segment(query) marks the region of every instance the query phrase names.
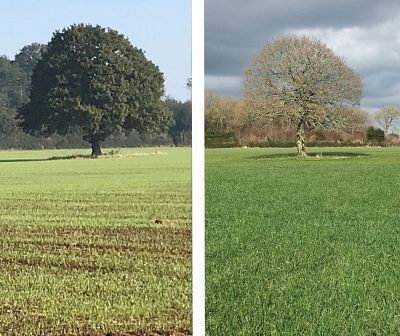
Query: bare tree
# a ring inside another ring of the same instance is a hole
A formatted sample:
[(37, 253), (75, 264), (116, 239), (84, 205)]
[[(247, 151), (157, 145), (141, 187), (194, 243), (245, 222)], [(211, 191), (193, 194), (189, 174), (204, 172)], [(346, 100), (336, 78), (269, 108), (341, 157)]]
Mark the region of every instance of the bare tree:
[(233, 131), (236, 125), (236, 121), (240, 118), (241, 106), (240, 100), (234, 98), (228, 97), (218, 96), (215, 92), (211, 91), (205, 91), (205, 126), (207, 131), (213, 133), (224, 133)]
[(347, 108), (358, 105), (361, 98), (361, 79), (355, 72), (344, 63), (343, 59), (335, 55), (332, 50), (320, 41), (306, 36), (286, 35), (266, 44), (245, 72), (244, 77), (244, 97), (249, 107), (273, 120), (280, 117), (286, 118), (297, 129), (297, 148), (298, 156), (306, 156), (305, 149), (305, 128), (326, 127), (337, 127), (337, 123), (344, 118), (337, 118), (342, 113), (346, 113)]
[(387, 134), (390, 127), (394, 126), (394, 125), (400, 121), (400, 111), (397, 107), (389, 105), (387, 105), (382, 108), (374, 113), (373, 115), (373, 119), (382, 127), (385, 134)]
[(336, 114), (334, 118), (336, 122), (336, 129), (351, 129), (352, 134), (354, 129), (358, 129), (365, 128), (370, 124), (369, 116), (368, 112), (358, 107), (348, 107), (341, 109), (337, 109)]

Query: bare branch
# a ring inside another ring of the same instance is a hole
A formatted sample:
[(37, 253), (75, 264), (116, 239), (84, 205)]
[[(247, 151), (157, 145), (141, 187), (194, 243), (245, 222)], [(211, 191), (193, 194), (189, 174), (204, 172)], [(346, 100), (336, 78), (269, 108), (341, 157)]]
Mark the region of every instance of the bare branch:
[(385, 134), (387, 134), (390, 127), (392, 127), (399, 123), (400, 119), (400, 111), (397, 107), (389, 105), (387, 105), (382, 108), (373, 114), (373, 119), (382, 127)]
[(244, 99), (251, 108), (252, 114), (264, 114), (266, 119), (273, 119), (280, 116), (287, 117), (302, 133), (305, 126), (312, 128), (319, 126), (326, 127), (333, 127), (347, 118), (340, 115), (349, 113), (351, 107), (359, 105), (362, 85), (360, 77), (344, 63), (343, 59), (337, 56), (324, 44), (318, 40), (304, 36), (286, 35), (268, 43), (255, 58), (244, 74)]

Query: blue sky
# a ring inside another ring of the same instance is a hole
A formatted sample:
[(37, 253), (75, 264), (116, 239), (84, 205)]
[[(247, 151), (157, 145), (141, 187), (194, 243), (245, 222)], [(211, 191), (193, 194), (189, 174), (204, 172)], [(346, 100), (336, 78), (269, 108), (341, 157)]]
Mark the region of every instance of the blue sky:
[(24, 46), (34, 42), (47, 43), (56, 29), (61, 29), (75, 23), (84, 23), (97, 24), (114, 29), (128, 37), (132, 44), (144, 50), (147, 57), (159, 66), (165, 77), (166, 93), (178, 99), (183, 100), (190, 98), (190, 93), (186, 86), (186, 79), (191, 76), (191, 0), (70, 0), (66, 1), (54, 0), (3, 0), (1, 4), (0, 23), (0, 54), (13, 59), (15, 54)]

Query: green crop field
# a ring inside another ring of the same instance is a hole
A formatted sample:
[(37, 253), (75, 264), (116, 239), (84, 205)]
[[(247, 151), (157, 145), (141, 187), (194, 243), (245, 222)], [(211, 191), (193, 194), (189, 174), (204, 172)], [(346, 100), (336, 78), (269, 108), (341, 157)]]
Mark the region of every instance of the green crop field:
[(0, 270), (0, 335), (185, 335), (191, 333), (191, 153), (189, 148), (143, 148), (121, 150), (120, 157), (91, 159), (45, 160), (50, 157), (61, 157), (74, 154), (89, 154), (89, 150), (16, 151), (0, 151)]
[(294, 156), (295, 148), (287, 149), (219, 149), (206, 151), (206, 327), (208, 336), (242, 335), (400, 335), (400, 148), (308, 148), (315, 156), (305, 159), (298, 159)]

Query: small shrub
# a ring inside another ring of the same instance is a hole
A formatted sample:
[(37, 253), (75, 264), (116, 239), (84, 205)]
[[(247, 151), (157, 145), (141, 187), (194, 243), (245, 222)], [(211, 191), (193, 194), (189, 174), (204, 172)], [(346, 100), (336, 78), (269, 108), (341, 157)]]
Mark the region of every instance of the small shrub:
[(384, 131), (378, 128), (373, 128), (375, 127), (371, 126), (367, 128), (367, 139), (370, 144), (375, 145), (384, 145), (385, 137)]

